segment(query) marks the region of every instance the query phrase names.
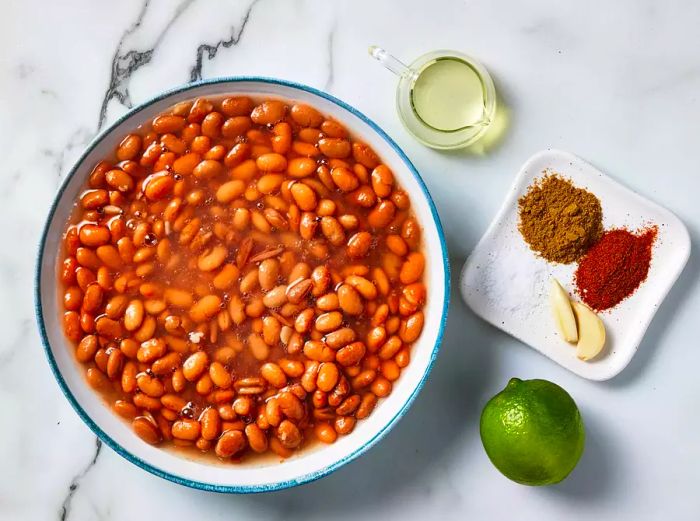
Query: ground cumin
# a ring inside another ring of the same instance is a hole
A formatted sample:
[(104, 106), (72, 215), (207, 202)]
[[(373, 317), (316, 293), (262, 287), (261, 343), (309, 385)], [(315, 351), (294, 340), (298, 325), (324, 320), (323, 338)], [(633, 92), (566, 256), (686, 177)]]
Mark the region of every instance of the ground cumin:
[(566, 264), (576, 261), (599, 239), (602, 233), (602, 210), (600, 202), (595, 195), (583, 189), (575, 187), (570, 181), (556, 174), (547, 174), (529, 187), (527, 193), (519, 199), (519, 230), (531, 249), (539, 254), (548, 261)]

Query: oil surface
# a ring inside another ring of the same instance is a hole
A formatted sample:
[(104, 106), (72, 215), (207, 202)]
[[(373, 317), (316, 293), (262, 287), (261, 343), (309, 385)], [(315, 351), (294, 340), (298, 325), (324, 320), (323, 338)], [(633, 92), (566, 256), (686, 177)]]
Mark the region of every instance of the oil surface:
[(484, 114), (484, 89), (481, 77), (469, 64), (459, 59), (450, 57), (438, 59), (424, 67), (415, 82), (411, 91), (411, 104), (418, 117), (426, 124), (438, 130), (451, 131), (478, 124), (482, 121)]

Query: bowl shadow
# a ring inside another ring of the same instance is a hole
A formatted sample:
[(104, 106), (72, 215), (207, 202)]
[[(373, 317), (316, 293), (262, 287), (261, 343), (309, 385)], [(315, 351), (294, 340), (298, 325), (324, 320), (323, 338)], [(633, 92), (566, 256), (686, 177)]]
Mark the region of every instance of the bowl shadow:
[(459, 272), (464, 259), (451, 258), (452, 272), (451, 302), (445, 335), (439, 355), (428, 381), (408, 413), (383, 440), (364, 455), (321, 480), (291, 489), (264, 494), (241, 496), (227, 496), (225, 500), (237, 503), (246, 502), (250, 508), (269, 510), (285, 518), (306, 511), (311, 504), (316, 512), (338, 513), (351, 504), (358, 505), (357, 498), (362, 497), (363, 508), (369, 511), (378, 504), (392, 499), (401, 489), (418, 486), (426, 488), (431, 486), (431, 477), (445, 465), (452, 450), (478, 436), (478, 419), (482, 405), (480, 398), (488, 384), (493, 368), (493, 350), (488, 347), (493, 340), (488, 327), (467, 310), (459, 294), (458, 284)]
[(613, 387), (623, 387), (638, 379), (643, 373), (644, 369), (659, 352), (656, 347), (660, 344), (669, 326), (672, 322), (677, 309), (681, 309), (684, 303), (695, 290), (700, 280), (700, 257), (696, 249), (700, 241), (700, 237), (695, 229), (687, 225), (691, 240), (691, 252), (687, 263), (682, 273), (662, 303), (652, 321), (635, 355), (627, 367), (616, 377), (601, 384)]

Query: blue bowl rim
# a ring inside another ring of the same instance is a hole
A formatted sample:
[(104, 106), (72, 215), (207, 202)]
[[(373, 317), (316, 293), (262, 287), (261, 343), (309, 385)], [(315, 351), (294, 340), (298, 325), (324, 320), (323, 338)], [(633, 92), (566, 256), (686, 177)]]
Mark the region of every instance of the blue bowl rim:
[[(46, 357), (54, 376), (66, 398), (83, 422), (97, 435), (99, 439), (128, 461), (152, 474), (175, 483), (199, 490), (223, 493), (257, 493), (281, 490), (311, 482), (328, 475), (366, 452), (383, 438), (406, 413), (423, 387), (436, 360), (443, 337), (448, 313), (450, 294), (450, 268), (444, 231), (435, 205), (421, 176), (401, 148), (373, 121), (361, 112), (345, 102), (323, 91), (297, 82), (262, 76), (235, 76), (213, 78), (182, 85), (165, 91), (128, 111), (96, 136), (85, 149), (62, 182), (52, 203), (41, 234), (34, 280), (35, 314)], [(428, 364), (418, 384), (396, 415), (377, 432), (370, 440), (350, 454), (319, 470), (293, 479), (264, 485), (217, 485), (188, 479), (163, 471), (129, 452), (100, 428), (80, 405), (68, 387), (60, 372), (50, 347), (43, 316), (41, 297), (41, 269), (47, 235), (59, 202), (68, 184), (91, 151), (122, 122), (153, 104), (173, 95), (191, 90), (201, 86), (243, 82), (257, 82), (284, 86), (314, 94), (327, 100), (350, 112), (368, 125), (388, 143), (403, 161), (419, 184), (428, 203), (440, 239), (445, 277), (443, 309), (436, 341)]]

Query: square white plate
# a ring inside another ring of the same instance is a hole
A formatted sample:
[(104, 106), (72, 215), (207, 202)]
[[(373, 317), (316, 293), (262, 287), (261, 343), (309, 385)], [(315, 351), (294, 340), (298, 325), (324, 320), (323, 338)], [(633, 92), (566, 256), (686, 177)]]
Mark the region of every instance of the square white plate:
[[(657, 309), (680, 274), (690, 255), (690, 239), (686, 228), (674, 214), (616, 182), (585, 161), (569, 153), (555, 150), (546, 150), (536, 154), (523, 165), (498, 214), (464, 265), (460, 285), (463, 298), (469, 307), (479, 316), (580, 376), (593, 380), (606, 380), (618, 374), (629, 363)], [(550, 264), (531, 251), (518, 231), (518, 200), (545, 170), (553, 171), (571, 179), (574, 184), (595, 194), (602, 203), (604, 229), (625, 227), (633, 231), (650, 224), (658, 224), (658, 234), (653, 248), (652, 263), (646, 280), (632, 295), (610, 310), (600, 314), (607, 329), (607, 342), (603, 352), (592, 361), (584, 362), (575, 357), (575, 348), (566, 343), (557, 332), (548, 301), (549, 278), (555, 276), (573, 296), (573, 275), (577, 264), (563, 265)]]

